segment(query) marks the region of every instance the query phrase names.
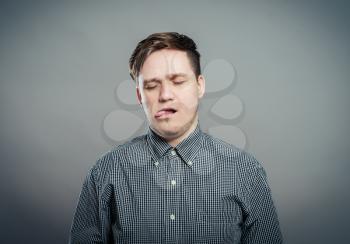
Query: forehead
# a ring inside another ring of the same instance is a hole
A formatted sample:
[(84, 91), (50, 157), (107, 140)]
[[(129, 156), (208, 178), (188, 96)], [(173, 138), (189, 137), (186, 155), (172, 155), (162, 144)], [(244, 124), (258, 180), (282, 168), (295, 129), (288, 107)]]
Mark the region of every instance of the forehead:
[(179, 73), (187, 74), (188, 76), (195, 75), (192, 68), (188, 57), (185, 51), (169, 49), (161, 49), (163, 50), (156, 51), (147, 57), (140, 71), (140, 75), (145, 79), (160, 78), (164, 78), (170, 74)]

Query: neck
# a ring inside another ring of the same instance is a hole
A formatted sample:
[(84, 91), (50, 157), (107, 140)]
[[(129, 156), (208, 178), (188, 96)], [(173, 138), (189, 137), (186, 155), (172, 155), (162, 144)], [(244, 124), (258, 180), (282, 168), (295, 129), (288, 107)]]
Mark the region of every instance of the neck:
[(173, 147), (175, 147), (185, 139), (194, 131), (197, 126), (198, 122), (198, 118), (197, 116), (194, 122), (187, 131), (184, 132), (181, 136), (174, 138), (165, 138), (165, 139), (169, 145), (170, 144)]

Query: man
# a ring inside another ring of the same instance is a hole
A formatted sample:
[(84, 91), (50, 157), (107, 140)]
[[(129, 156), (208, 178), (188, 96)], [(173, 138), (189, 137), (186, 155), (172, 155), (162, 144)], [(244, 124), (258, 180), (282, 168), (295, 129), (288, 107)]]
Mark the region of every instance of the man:
[(129, 61), (130, 73), (136, 84), (137, 97), (144, 110), (149, 123), (148, 133), (115, 148), (101, 157), (91, 169), (84, 183), (72, 225), (70, 243), (269, 243), (283, 243), (277, 216), (263, 168), (253, 156), (201, 131), (198, 121), (198, 104), (205, 91), (205, 81), (200, 69), (200, 55), (193, 40), (186, 36), (171, 32), (152, 34), (138, 44)]

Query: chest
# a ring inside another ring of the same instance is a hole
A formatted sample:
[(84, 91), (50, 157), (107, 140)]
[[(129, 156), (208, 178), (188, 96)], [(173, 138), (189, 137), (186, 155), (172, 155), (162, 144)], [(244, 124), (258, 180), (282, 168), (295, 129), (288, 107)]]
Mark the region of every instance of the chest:
[(243, 220), (242, 202), (234, 179), (227, 176), (220, 167), (208, 167), (206, 171), (188, 167), (179, 160), (168, 160), (157, 168), (143, 166), (126, 171), (129, 173), (120, 174), (113, 183), (114, 187), (114, 194), (113, 211), (114, 218), (113, 229), (115, 239), (127, 243), (239, 243), (241, 232), (240, 227)]

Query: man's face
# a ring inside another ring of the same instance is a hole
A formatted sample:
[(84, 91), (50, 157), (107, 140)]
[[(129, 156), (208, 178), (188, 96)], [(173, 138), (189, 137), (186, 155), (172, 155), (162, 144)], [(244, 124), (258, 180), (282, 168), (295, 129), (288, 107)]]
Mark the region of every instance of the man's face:
[(196, 77), (186, 53), (184, 51), (169, 49), (162, 49), (151, 54), (145, 61), (140, 71), (138, 79), (137, 92), (138, 100), (143, 106), (146, 115), (149, 121), (151, 128), (159, 135), (166, 139), (170, 144), (173, 142), (179, 142), (186, 137), (193, 131), (197, 124), (198, 116), (197, 111), (199, 100), (204, 94), (205, 88), (205, 82), (202, 75)]

